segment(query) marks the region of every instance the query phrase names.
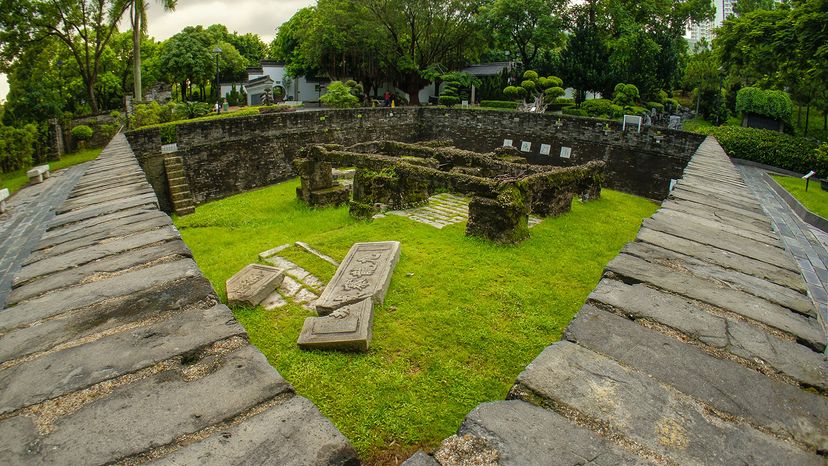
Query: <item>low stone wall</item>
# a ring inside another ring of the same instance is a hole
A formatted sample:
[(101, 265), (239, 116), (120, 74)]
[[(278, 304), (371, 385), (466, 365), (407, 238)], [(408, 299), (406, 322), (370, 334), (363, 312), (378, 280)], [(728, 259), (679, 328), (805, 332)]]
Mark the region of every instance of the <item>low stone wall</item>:
[[(389, 139), (407, 141), (446, 138), (453, 140), (457, 147), (478, 152), (490, 152), (509, 138), (519, 150), (523, 142), (530, 142), (528, 151), (521, 152), (530, 163), (564, 166), (578, 165), (593, 160), (606, 161), (607, 187), (655, 199), (663, 199), (667, 194), (670, 179), (677, 178), (702, 139), (699, 135), (660, 128), (643, 128), (641, 134), (631, 131), (623, 132), (619, 123), (578, 117), (423, 107), (419, 108), (327, 110), (272, 114), (204, 121), (179, 125), (177, 129), (178, 155), (182, 156), (186, 174), (195, 203), (201, 203), (282, 181), (295, 176), (290, 164), (299, 148), (311, 143), (335, 143), (347, 145), (368, 141)], [(162, 209), (170, 212), (172, 208), (164, 171), (160, 132), (157, 128), (126, 133), (130, 144), (159, 197)], [(571, 148), (570, 158), (560, 157), (562, 146)], [(549, 155), (541, 154), (542, 145), (548, 145)]]

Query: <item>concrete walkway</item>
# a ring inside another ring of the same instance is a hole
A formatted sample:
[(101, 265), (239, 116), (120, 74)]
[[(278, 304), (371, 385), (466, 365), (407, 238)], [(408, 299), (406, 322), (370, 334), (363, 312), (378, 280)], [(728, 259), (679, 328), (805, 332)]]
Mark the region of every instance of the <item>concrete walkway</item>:
[(825, 465), (828, 448), (828, 363), (824, 354), (826, 337), (800, 271), (802, 255), (787, 252), (765, 211), (767, 199), (758, 200), (717, 142), (710, 137), (701, 144), (669, 198), (652, 218), (645, 220), (636, 239), (607, 265), (603, 278), (566, 330), (563, 340), (547, 347), (518, 377), (506, 400), (482, 404), (467, 416), (458, 431), (431, 456), (420, 454), (410, 459), (408, 465), (498, 464), (502, 465), (725, 464), (778, 465)]
[(796, 215), (788, 205), (767, 183), (762, 176), (765, 170), (752, 166), (738, 165), (745, 182), (760, 201), (764, 210), (772, 220), (788, 251), (793, 255), (799, 266), (807, 285), (809, 294), (820, 313), (824, 330), (828, 333), (828, 233), (821, 230), (805, 222)]
[(2, 309), (12, 285), (13, 277), (46, 230), (46, 224), (54, 215), (54, 211), (67, 197), (70, 191), (85, 170), (88, 162), (55, 172), (42, 183), (26, 187), (19, 191), (8, 202), (9, 210), (0, 216), (0, 309)]
[(36, 238), (13, 281), (6, 308), (0, 311), (0, 450), (0, 464), (204, 464), (356, 464), (356, 453), (339, 431), (308, 400), (296, 395), (292, 387), (247, 340), (247, 335), (201, 273), (168, 216), (158, 210), (157, 199), (124, 137), (118, 134), (76, 183), (66, 199), (45, 223), (45, 233)]

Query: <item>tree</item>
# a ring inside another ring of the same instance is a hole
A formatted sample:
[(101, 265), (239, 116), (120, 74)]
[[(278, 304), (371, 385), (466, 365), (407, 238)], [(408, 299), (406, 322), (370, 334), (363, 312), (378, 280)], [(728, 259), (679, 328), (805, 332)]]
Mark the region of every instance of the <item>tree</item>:
[[(146, 31), (147, 25), (146, 10), (149, 5), (143, 0), (129, 0), (131, 27), (132, 25), (133, 63), (134, 100), (143, 101), (141, 58), (141, 40)], [(160, 0), (165, 11), (173, 11), (177, 4), (177, 0)]]
[(563, 29), (565, 25), (562, 17), (566, 4), (566, 0), (494, 0), (492, 4), (484, 10), (483, 15), (491, 33), (499, 44), (510, 50), (516, 50), (525, 69), (535, 68), (537, 57), (542, 50), (549, 49), (562, 44), (564, 38)]
[(160, 67), (171, 81), (181, 83), (182, 97), (186, 101), (190, 95), (188, 84), (208, 82), (214, 74), (214, 59), (211, 47), (211, 38), (200, 25), (196, 27), (187, 27), (164, 42), (158, 59)]
[(312, 7), (307, 7), (300, 10), (278, 28), (274, 39), (269, 46), (269, 56), (274, 59), (285, 62), (287, 73), (291, 76), (315, 76), (317, 71), (303, 47), (308, 46), (309, 42), (303, 41), (315, 20), (316, 8)]
[(733, 11), (738, 17), (757, 10), (773, 10), (774, 0), (737, 0), (733, 6)]
[(98, 113), (98, 104), (95, 92), (101, 58), (105, 48), (117, 28), (117, 24), (129, 6), (128, 0), (53, 0), (49, 2), (34, 0), (3, 0), (0, 10), (0, 54), (3, 60), (3, 67), (7, 68), (26, 48), (48, 36), (55, 37), (69, 49), (79, 69), (92, 112)]
[(606, 89), (613, 80), (608, 70), (609, 52), (605, 44), (603, 31), (598, 28), (594, 19), (596, 14), (594, 6), (589, 5), (585, 7), (577, 7), (573, 10), (575, 19), (573, 28), (566, 47), (561, 55), (562, 73), (566, 81), (577, 89), (576, 100), (578, 104), (583, 101), (585, 92), (596, 92)]

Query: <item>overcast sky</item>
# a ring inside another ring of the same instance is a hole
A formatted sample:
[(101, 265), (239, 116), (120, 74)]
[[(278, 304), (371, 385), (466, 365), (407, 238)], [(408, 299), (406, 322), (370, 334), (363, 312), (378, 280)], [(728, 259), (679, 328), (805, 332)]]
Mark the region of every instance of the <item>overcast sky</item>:
[[(200, 25), (224, 24), (231, 32), (235, 31), (241, 34), (250, 32), (258, 34), (266, 44), (273, 39), (276, 28), (291, 17), (297, 10), (315, 3), (314, 0), (179, 0), (175, 11), (166, 13), (160, 5), (160, 1), (149, 0), (148, 23), (149, 35), (160, 41), (168, 38), (187, 26)], [(8, 92), (8, 86), (4, 75), (0, 74), (0, 100), (4, 100)], [(121, 30), (129, 30), (129, 25), (127, 21), (122, 24)]]

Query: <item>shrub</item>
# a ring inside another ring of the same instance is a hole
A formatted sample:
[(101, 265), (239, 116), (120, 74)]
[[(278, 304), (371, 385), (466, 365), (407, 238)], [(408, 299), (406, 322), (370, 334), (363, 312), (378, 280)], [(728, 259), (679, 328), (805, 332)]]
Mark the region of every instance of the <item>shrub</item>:
[(557, 98), (556, 103), (566, 106), (573, 105), (575, 104), (575, 100), (572, 98)]
[(133, 114), (129, 116), (130, 125), (133, 129), (145, 126), (157, 124), (161, 122), (161, 106), (156, 102), (155, 101), (145, 104), (139, 104), (135, 106)]
[(639, 90), (635, 85), (620, 83), (614, 87), (614, 96), (613, 100), (617, 105), (626, 106), (633, 106), (640, 98)]
[(359, 99), (351, 93), (351, 88), (340, 81), (332, 81), (327, 88), (327, 92), (319, 99), (322, 103), (328, 106), (336, 108), (351, 108), (356, 107), (359, 103)]
[(664, 110), (664, 105), (658, 102), (651, 101), (646, 103), (646, 108), (651, 109), (655, 108), (656, 110), (660, 112)]
[(532, 91), (536, 89), (536, 84), (534, 81), (530, 80), (525, 80), (521, 83), (521, 87), (527, 91), (527, 93), (531, 93)]
[(622, 117), (624, 113), (623, 107), (613, 104), (613, 102), (608, 99), (592, 99), (586, 101), (581, 104), (581, 109), (587, 112), (588, 115), (593, 117), (616, 118)]
[(533, 70), (528, 70), (524, 72), (523, 77), (526, 80), (533, 81), (533, 82), (538, 80), (539, 76), (537, 72)]
[(551, 103), (558, 103), (557, 98), (565, 94), (565, 90), (560, 87), (557, 86), (553, 87), (546, 88), (544, 92), (545, 97), (549, 98)]
[(460, 101), (459, 97), (454, 96), (450, 95), (441, 95), (438, 100), (441, 105), (449, 106), (450, 107), (458, 104)]
[(21, 128), (17, 128), (0, 124), (0, 172), (6, 173), (30, 166), (32, 163), (32, 157), (38, 133), (37, 126), (32, 123)]
[(585, 117), (589, 116), (587, 112), (584, 110), (576, 108), (567, 107), (562, 109), (562, 113), (566, 115), (569, 115)]
[(816, 171), (818, 176), (825, 178), (828, 174), (828, 149), (822, 148), (818, 151), (815, 143), (807, 139), (764, 129), (745, 128), (734, 126), (722, 126), (714, 129), (713, 133), (730, 157), (749, 160), (801, 173), (806, 173), (811, 170)]
[(517, 99), (521, 99), (527, 94), (526, 90), (522, 87), (512, 86), (507, 86), (503, 91), (504, 95), (509, 98), (517, 100)]
[(764, 90), (753, 87), (746, 87), (739, 90), (736, 97), (736, 110), (740, 113), (753, 113), (774, 119), (789, 122), (793, 111), (793, 104), (788, 94), (782, 91), (772, 90)]
[(180, 119), (191, 119), (200, 117), (210, 113), (210, 107), (207, 103), (201, 102), (188, 102), (179, 103), (175, 108), (174, 115)]
[(159, 132), (162, 144), (169, 144), (177, 142), (177, 125), (164, 125), (160, 127)]
[(482, 100), (480, 103), (480, 107), (495, 108), (501, 108), (516, 109), (518, 105), (518, 102), (510, 101), (483, 100)]
[(74, 139), (81, 141), (86, 141), (92, 138), (93, 134), (93, 129), (86, 125), (79, 125), (72, 128), (71, 133)]

